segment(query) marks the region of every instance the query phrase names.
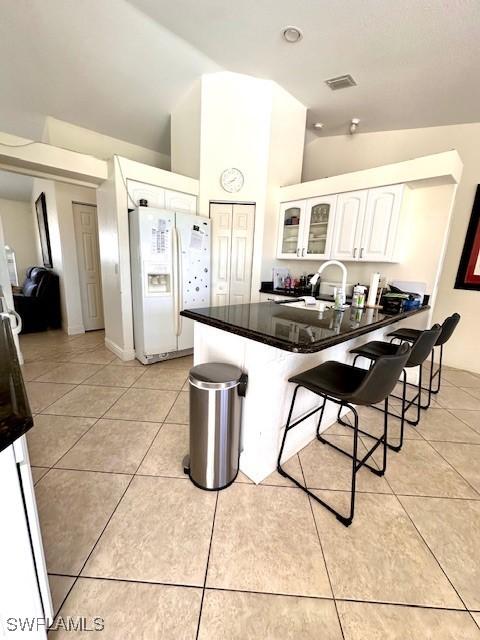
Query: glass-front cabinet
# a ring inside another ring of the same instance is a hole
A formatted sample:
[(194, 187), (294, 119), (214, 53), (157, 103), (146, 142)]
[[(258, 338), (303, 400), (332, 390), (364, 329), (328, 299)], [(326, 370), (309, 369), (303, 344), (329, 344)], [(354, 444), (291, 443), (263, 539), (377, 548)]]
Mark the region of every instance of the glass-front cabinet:
[(303, 245), (303, 233), (306, 204), (305, 200), (282, 203), (280, 206), (280, 224), (277, 255), (278, 258), (300, 258)]
[(280, 207), (280, 230), (278, 244), (277, 258), (320, 259), (328, 258), (331, 250), (334, 216), (335, 212), (336, 196), (334, 195), (284, 203)]
[(324, 259), (330, 257), (333, 234), (333, 226), (335, 211), (336, 199), (336, 195), (307, 199), (306, 204), (304, 242), (304, 247), (302, 247), (301, 257), (312, 259)]

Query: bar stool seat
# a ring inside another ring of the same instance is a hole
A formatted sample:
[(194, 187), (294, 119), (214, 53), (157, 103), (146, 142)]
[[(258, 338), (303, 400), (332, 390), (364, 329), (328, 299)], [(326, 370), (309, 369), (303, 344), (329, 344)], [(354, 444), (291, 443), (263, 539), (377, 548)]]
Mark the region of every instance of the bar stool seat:
[[(411, 349), (407, 342), (400, 345), (389, 345), (393, 351), (392, 355), (384, 355), (379, 357), (368, 371), (336, 361), (329, 361), (292, 377), (288, 380), (296, 385), (293, 395), (277, 461), (277, 469), (280, 474), (289, 479), (312, 498), (333, 513), (341, 523), (348, 527), (353, 520), (355, 501), (356, 475), (363, 465), (373, 473), (380, 476), (384, 474), (386, 467), (387, 436), (388, 426), (388, 396), (392, 391), (409, 357)], [(328, 445), (351, 459), (351, 476), (350, 509), (347, 515), (341, 513), (289, 474), (282, 466), (282, 457), (288, 433), (299, 424), (317, 412), (320, 412), (316, 433), (317, 440)], [(321, 423), (327, 401), (339, 404), (339, 414), (343, 407), (348, 408), (354, 416), (353, 452), (349, 453), (326, 439), (320, 432)], [(355, 405), (373, 405), (382, 401), (385, 403), (384, 420), (384, 429), (380, 437), (376, 438), (373, 446), (358, 459), (359, 417)], [(297, 393), (302, 387), (323, 399), (323, 403), (293, 422), (292, 419)], [(367, 464), (367, 461), (380, 446), (383, 451), (383, 462), (380, 468)]]
[[(324, 393), (334, 395), (338, 398), (348, 401), (364, 380), (369, 371), (363, 369), (335, 361), (328, 361), (319, 366), (301, 373), (289, 379), (289, 382), (297, 384), (315, 393)], [(397, 353), (398, 345), (388, 345), (393, 347), (393, 353)]]
[(388, 334), (388, 337), (392, 337), (412, 342), (412, 341), (416, 340), (422, 331), (418, 329), (404, 327), (396, 330)]
[(375, 359), (381, 356), (386, 355), (393, 355), (397, 351), (398, 346), (391, 343), (380, 341), (371, 341), (359, 347), (350, 350), (350, 353), (360, 355), (371, 359)]

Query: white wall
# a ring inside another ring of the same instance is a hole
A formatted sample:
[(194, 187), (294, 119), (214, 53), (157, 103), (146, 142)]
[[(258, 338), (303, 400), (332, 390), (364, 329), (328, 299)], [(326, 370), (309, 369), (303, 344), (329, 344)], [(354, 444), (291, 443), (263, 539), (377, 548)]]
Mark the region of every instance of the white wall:
[[(463, 175), (457, 191), (443, 270), (441, 275), (438, 296), (434, 311), (434, 320), (440, 321), (453, 312), (461, 313), (462, 320), (446, 350), (445, 360), (447, 364), (480, 372), (480, 363), (478, 355), (472, 345), (477, 343), (478, 315), (480, 307), (480, 292), (459, 290), (453, 288), (477, 184), (480, 183), (480, 123), (360, 134), (352, 136), (320, 137), (306, 145), (304, 157), (303, 180), (310, 180), (409, 159), (452, 149), (457, 149), (464, 164)], [(430, 243), (425, 242), (425, 252), (430, 251)]]
[[(185, 97), (172, 118), (172, 166), (182, 173), (192, 170), (190, 150), (200, 144), (199, 168), (200, 184), (199, 211), (201, 215), (209, 215), (209, 202), (214, 201), (256, 203), (252, 277), (252, 299), (257, 300), (263, 262), (273, 260), (275, 242), (273, 237), (276, 218), (276, 190), (281, 186), (299, 181), (301, 174), (306, 113), (306, 107), (274, 82), (230, 72), (220, 72), (202, 76), (200, 92), (197, 86)], [(223, 171), (232, 167), (238, 168), (244, 175), (244, 185), (238, 193), (230, 194), (221, 187), (220, 178)], [(200, 113), (200, 131), (196, 133), (190, 118)], [(185, 123), (190, 134), (185, 135)]]
[(40, 193), (45, 192), (52, 255), (53, 270), (59, 275), (62, 317), (62, 327), (67, 334), (76, 334), (84, 332), (80, 291), (80, 285), (78, 268), (72, 203), (77, 202), (96, 205), (96, 191), (92, 189), (61, 183), (56, 183), (50, 180), (34, 179), (34, 183), (32, 195), (32, 213), (35, 224), (35, 236), (37, 251), (37, 264), (43, 265), (34, 204)]
[(200, 178), (200, 156), (201, 134), (201, 91), (202, 83), (199, 78), (192, 86), (175, 107), (171, 114), (171, 170), (196, 179)]
[(170, 169), (170, 159), (168, 155), (90, 130), (49, 116), (46, 118), (43, 137), (43, 141), (48, 143), (107, 160), (116, 154), (163, 169)]
[(5, 243), (15, 251), (19, 283), (21, 284), (25, 276), (26, 269), (30, 266), (34, 266), (37, 262), (37, 256), (35, 234), (35, 222), (32, 218), (32, 210), (30, 202), (19, 201), (0, 199), (0, 217), (2, 220), (5, 239)]

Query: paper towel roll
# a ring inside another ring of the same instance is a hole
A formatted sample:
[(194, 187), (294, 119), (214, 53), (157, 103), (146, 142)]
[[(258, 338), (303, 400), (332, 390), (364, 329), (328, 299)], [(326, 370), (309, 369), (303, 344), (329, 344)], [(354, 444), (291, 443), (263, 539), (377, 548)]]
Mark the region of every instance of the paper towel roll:
[(371, 277), (367, 302), (367, 307), (374, 307), (376, 304), (376, 300), (378, 289), (379, 282), (380, 278), (380, 272), (374, 272)]

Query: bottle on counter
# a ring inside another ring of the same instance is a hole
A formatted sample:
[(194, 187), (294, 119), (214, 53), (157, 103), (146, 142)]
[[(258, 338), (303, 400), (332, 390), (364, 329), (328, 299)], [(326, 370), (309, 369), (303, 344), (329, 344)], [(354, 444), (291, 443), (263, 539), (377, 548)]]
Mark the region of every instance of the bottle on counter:
[(356, 284), (353, 290), (352, 302), (352, 306), (358, 308), (364, 308), (365, 304), (366, 296), (366, 287), (359, 284)]
[(289, 273), (285, 278), (284, 281), (284, 285), (285, 289), (290, 289), (291, 287), (292, 280)]

